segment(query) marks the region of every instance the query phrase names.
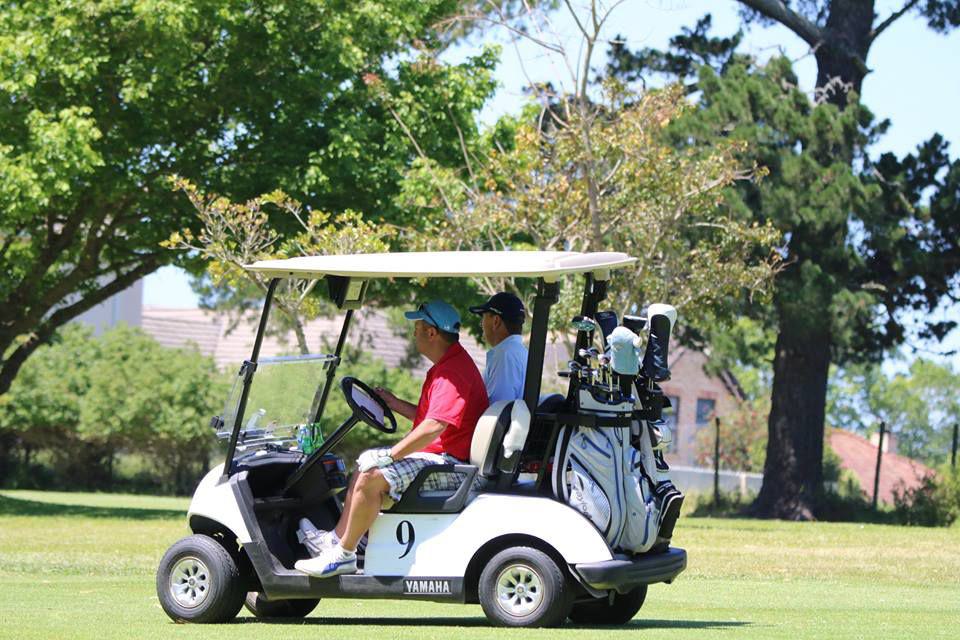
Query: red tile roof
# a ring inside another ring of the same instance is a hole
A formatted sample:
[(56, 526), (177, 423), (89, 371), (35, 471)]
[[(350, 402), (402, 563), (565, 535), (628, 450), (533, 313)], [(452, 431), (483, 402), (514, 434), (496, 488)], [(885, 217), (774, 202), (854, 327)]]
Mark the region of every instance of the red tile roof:
[[(832, 429), (829, 434), (829, 444), (840, 458), (842, 468), (851, 470), (858, 478), (866, 497), (872, 498), (877, 458), (877, 446), (857, 434), (840, 429)], [(925, 475), (935, 473), (932, 469), (916, 461), (904, 456), (889, 452), (882, 455), (879, 488), (879, 501), (893, 505), (893, 495), (895, 487), (901, 491), (918, 486)]]
[[(212, 356), (219, 367), (233, 368), (250, 357), (257, 326), (258, 312), (249, 313), (233, 328), (226, 316), (201, 309), (181, 309), (144, 306), (141, 328), (164, 346), (181, 347), (194, 344), (202, 354)], [(385, 313), (377, 310), (365, 309), (356, 313), (350, 329), (350, 342), (384, 361), (387, 366), (398, 367), (406, 355), (407, 338), (396, 333)], [(308, 322), (304, 329), (308, 345), (313, 353), (332, 351), (338, 337), (343, 318), (321, 318)], [(296, 341), (292, 332), (282, 338), (265, 336), (261, 350), (262, 356), (271, 356), (296, 352)], [(465, 332), (461, 336), (461, 342), (482, 371), (484, 367), (486, 349)], [(431, 364), (421, 356), (410, 373), (422, 376)], [(330, 344), (326, 349), (323, 343), (324, 339)]]

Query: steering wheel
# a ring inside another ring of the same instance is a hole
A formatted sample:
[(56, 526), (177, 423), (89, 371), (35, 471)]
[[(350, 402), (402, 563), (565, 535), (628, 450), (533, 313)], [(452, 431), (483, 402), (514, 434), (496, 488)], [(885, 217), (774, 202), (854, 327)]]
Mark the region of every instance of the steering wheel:
[(395, 417), (384, 401), (367, 385), (358, 379), (347, 376), (342, 379), (340, 384), (347, 404), (354, 416), (376, 429), (388, 434), (396, 433), (397, 425)]

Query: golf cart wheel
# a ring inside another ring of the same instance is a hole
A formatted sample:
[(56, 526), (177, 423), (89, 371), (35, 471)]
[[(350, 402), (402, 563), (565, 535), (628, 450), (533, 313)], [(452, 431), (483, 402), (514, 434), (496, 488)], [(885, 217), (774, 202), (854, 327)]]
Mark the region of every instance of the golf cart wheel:
[(156, 587), (161, 606), (170, 618), (177, 622), (212, 623), (226, 622), (236, 616), (243, 604), (245, 593), (236, 563), (230, 553), (214, 539), (208, 536), (197, 534), (182, 539), (169, 548), (161, 560), (157, 574)]
[(547, 627), (560, 625), (571, 611), (572, 593), (563, 570), (551, 557), (539, 550), (528, 547), (512, 547), (498, 553), (488, 563), (481, 574), (478, 587), (480, 603), (488, 619), (493, 623), (500, 626), (529, 627)]
[(258, 618), (303, 618), (310, 614), (319, 603), (319, 599), (305, 599), (267, 600), (258, 592), (249, 592), (246, 596), (244, 605), (249, 612)]
[(618, 625), (627, 623), (638, 613), (644, 603), (647, 592), (647, 586), (643, 585), (623, 594), (615, 593), (612, 602), (605, 598), (594, 601), (574, 604), (569, 616), (572, 621), (579, 624), (601, 624)]

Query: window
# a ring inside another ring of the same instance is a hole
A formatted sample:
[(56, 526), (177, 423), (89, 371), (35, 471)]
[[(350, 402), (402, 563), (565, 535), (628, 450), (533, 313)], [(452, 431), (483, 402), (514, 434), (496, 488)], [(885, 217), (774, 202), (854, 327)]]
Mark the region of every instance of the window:
[(715, 400), (713, 399), (698, 398), (696, 408), (696, 425), (698, 429), (708, 425), (709, 422), (714, 418), (715, 412)]
[(669, 407), (664, 406), (662, 410), (662, 418), (672, 434), (672, 441), (665, 452), (675, 452), (677, 447), (678, 431), (678, 419), (680, 403), (679, 397), (675, 396), (666, 396), (671, 406)]

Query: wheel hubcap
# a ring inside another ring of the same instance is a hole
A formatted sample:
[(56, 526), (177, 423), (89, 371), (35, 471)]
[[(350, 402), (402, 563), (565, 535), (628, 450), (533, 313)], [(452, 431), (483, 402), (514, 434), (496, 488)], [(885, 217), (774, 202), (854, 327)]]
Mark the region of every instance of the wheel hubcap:
[(180, 559), (171, 571), (169, 583), (170, 594), (180, 606), (191, 609), (201, 605), (208, 596), (210, 588), (210, 575), (207, 566), (198, 558), (190, 556)]
[(499, 575), (497, 579), (497, 603), (502, 610), (512, 616), (520, 617), (528, 615), (537, 609), (543, 601), (543, 594), (542, 581), (538, 573), (529, 566), (521, 564), (507, 566)]

